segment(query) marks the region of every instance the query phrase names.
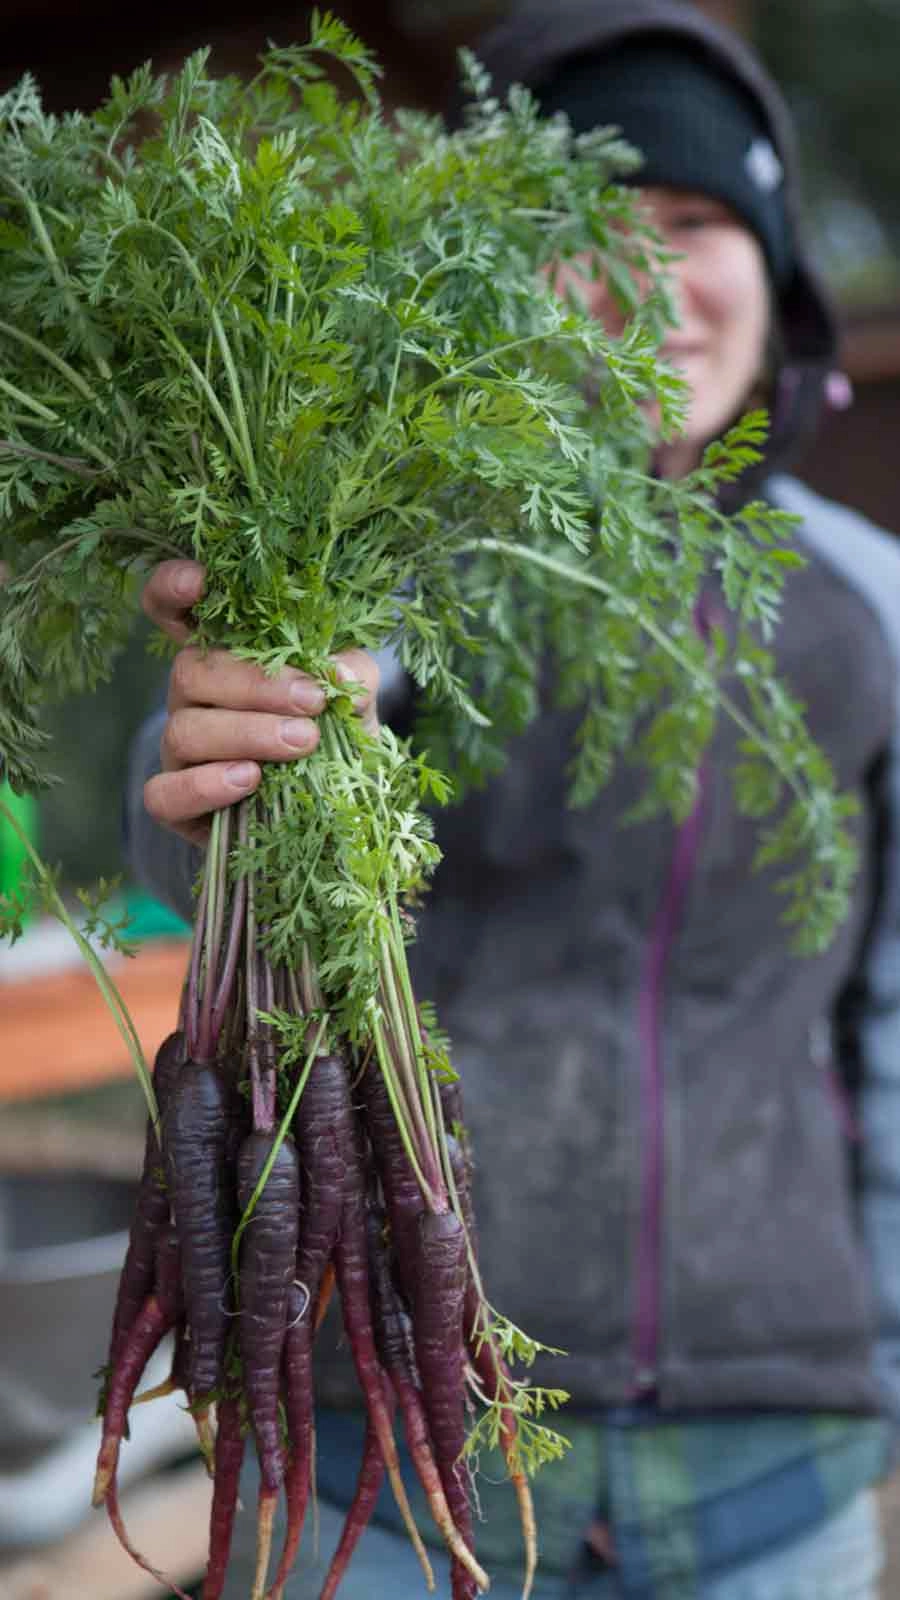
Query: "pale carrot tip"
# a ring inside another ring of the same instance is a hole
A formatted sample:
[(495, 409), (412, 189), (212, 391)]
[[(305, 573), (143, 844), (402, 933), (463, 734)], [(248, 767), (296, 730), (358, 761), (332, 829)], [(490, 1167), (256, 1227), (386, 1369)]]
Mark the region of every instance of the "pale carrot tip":
[(159, 1384), (136, 1395), (132, 1401), (132, 1405), (144, 1404), (153, 1400), (165, 1397), (175, 1392), (178, 1387), (172, 1379), (168, 1378)]
[(278, 1497), (277, 1493), (261, 1489), (259, 1494), (257, 1524), (257, 1563), (251, 1600), (265, 1600), (266, 1592), (266, 1584), (272, 1544), (274, 1518)]
[(98, 1460), (92, 1492), (92, 1505), (96, 1508), (102, 1506), (106, 1501), (115, 1476), (118, 1454), (116, 1449), (112, 1453), (105, 1447), (101, 1452)]
[(215, 1471), (214, 1459), (215, 1455), (215, 1434), (208, 1410), (195, 1415), (195, 1425), (199, 1447), (205, 1462), (207, 1472), (210, 1477), (214, 1477)]
[[(433, 1571), (424, 1545), (415, 1522), (399, 1470), (396, 1454), (393, 1450), (393, 1461), (386, 1460), (386, 1467), (396, 1503), (421, 1566), (429, 1592), (433, 1592), (435, 1585)], [(387, 1455), (385, 1448), (385, 1441), (382, 1437), (381, 1442), (383, 1455)]]
[(133, 1545), (127, 1533), (118, 1502), (115, 1484), (111, 1483), (106, 1500), (106, 1508), (110, 1524), (121, 1547), (140, 1568), (181, 1600), (190, 1600), (189, 1596), (169, 1577), (150, 1563)]

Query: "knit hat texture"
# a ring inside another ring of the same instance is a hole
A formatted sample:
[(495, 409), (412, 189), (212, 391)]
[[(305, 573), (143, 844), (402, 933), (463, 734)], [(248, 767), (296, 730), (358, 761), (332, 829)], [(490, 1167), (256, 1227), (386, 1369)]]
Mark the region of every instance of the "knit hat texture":
[(565, 112), (576, 134), (601, 126), (616, 126), (644, 159), (629, 181), (642, 186), (661, 186), (702, 192), (727, 204), (760, 240), (776, 289), (784, 286), (794, 266), (791, 231), (784, 196), (784, 173), (758, 104), (733, 77), (724, 75), (707, 57), (678, 40), (649, 36), (628, 40), (614, 52), (604, 51), (564, 60), (536, 92), (543, 113)]

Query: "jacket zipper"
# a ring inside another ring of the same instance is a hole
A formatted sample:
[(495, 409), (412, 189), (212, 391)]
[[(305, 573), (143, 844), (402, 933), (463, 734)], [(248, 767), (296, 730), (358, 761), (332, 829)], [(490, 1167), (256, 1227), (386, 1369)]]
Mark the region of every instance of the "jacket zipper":
[[(705, 757), (697, 771), (697, 793), (692, 812), (677, 830), (670, 867), (645, 954), (639, 994), (639, 1078), (641, 1153), (641, 1173), (636, 1281), (637, 1295), (632, 1337), (632, 1397), (647, 1396), (657, 1385), (660, 1325), (664, 1143), (664, 1092), (662, 1046), (662, 1020), (666, 971), (698, 854), (709, 779), (709, 763)], [(694, 623), (699, 635), (708, 640), (711, 627), (703, 595), (695, 608)]]

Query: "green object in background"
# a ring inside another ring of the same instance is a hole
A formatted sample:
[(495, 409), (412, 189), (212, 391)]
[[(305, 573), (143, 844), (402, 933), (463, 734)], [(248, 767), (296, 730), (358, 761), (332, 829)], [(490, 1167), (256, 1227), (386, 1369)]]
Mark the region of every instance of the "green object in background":
[(191, 926), (166, 906), (139, 889), (128, 886), (122, 897), (122, 910), (127, 912), (129, 923), (126, 933), (127, 940), (140, 943), (160, 938), (190, 938)]
[[(13, 895), (18, 888), (23, 865), (26, 859), (26, 848), (4, 815), (0, 812), (0, 895)], [(16, 794), (6, 782), (0, 781), (0, 798), (30, 841), (35, 842), (37, 833), (37, 807), (33, 796)]]

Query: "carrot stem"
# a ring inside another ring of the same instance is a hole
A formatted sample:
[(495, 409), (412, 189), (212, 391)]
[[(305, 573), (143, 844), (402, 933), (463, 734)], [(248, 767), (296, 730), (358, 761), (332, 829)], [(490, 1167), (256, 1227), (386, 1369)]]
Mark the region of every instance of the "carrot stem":
[(259, 1197), (267, 1181), (279, 1149), (289, 1129), (302, 1093), (316, 1057), (329, 1020), (327, 1015), (322, 1019), (293, 1093), (287, 1110), (280, 1124), (270, 1153), (263, 1167), (258, 1181), (235, 1231), (232, 1243), (232, 1268), (237, 1285), (240, 1241), (253, 1213)]
[(426, 1207), (437, 1212), (441, 1208), (439, 1201), (423, 1173), (398, 1094), (398, 1085), (393, 1061), (380, 1020), (376, 1017), (373, 1021), (373, 1033), (378, 1064), (381, 1071), (402, 1142), (420, 1187)]

